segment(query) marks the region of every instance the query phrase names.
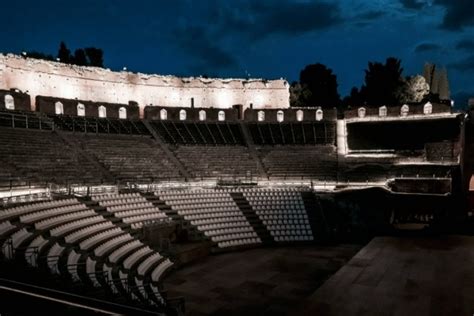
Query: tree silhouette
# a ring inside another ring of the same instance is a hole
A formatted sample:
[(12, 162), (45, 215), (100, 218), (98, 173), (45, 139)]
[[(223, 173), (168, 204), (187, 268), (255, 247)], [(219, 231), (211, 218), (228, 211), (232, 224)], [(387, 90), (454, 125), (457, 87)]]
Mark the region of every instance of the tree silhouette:
[(365, 87), (362, 87), (361, 91), (357, 87), (353, 87), (351, 90), (350, 95), (345, 97), (342, 102), (342, 103), (344, 107), (355, 106), (361, 106), (366, 104), (365, 91)]
[(377, 62), (369, 62), (368, 68), (365, 72), (365, 87), (360, 88), (364, 93), (365, 102), (366, 102), (368, 106), (372, 106), (377, 107), (384, 104), (389, 104), (394, 105), (399, 104), (398, 96), (400, 89), (402, 89), (404, 85), (404, 81), (402, 76), (403, 70), (401, 67), (401, 60), (391, 57), (386, 60), (385, 64)]
[(76, 49), (74, 54), (73, 63), (74, 64), (81, 66), (87, 66), (88, 64), (86, 55), (84, 50), (82, 49)]
[(61, 40), (60, 47), (58, 53), (57, 58), (59, 58), (60, 62), (66, 63), (70, 63), (71, 61), (71, 53), (69, 49), (67, 48), (66, 44), (62, 41)]
[(88, 60), (88, 64), (91, 66), (99, 67), (103, 67), (103, 51), (100, 49), (93, 47), (88, 47), (90, 48), (85, 48), (85, 52), (87, 56)]
[(331, 69), (322, 64), (318, 63), (316, 64), (307, 65), (300, 73), (300, 88), (297, 104), (300, 106), (319, 106), (325, 108), (330, 108), (338, 106), (340, 103), (340, 97), (337, 90), (338, 87), (336, 75), (333, 74)]

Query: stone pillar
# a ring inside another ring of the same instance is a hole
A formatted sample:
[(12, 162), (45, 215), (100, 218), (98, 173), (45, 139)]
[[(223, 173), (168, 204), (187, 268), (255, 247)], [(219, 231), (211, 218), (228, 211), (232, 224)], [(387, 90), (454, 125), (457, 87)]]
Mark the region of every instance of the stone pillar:
[(337, 136), (336, 140), (337, 148), (337, 153), (340, 155), (346, 155), (347, 153), (347, 136), (346, 121), (342, 119), (341, 120), (337, 120), (336, 125), (336, 134)]

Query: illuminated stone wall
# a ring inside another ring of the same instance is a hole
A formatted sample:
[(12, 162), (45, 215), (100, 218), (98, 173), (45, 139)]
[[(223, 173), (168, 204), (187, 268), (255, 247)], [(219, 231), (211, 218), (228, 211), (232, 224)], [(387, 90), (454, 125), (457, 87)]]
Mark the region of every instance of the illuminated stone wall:
[(142, 117), (145, 105), (155, 105), (173, 107), (191, 107), (191, 98), (194, 98), (194, 107), (215, 108), (230, 108), (236, 104), (243, 104), (243, 111), (252, 104), (255, 109), (262, 108), (289, 108), (289, 86), (286, 80), (233, 79), (180, 78), (172, 76), (165, 76), (126, 72), (115, 72), (105, 69), (93, 67), (83, 67), (22, 57), (10, 54), (6, 55), (0, 55), (0, 89), (17, 89), (30, 94), (33, 111), (36, 107), (35, 100), (36, 95), (110, 103), (127, 104), (131, 101), (137, 102)]

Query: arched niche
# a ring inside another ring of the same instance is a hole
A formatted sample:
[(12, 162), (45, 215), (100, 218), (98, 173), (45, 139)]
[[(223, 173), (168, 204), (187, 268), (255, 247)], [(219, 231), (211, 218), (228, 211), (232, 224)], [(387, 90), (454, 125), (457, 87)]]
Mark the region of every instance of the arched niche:
[(358, 117), (360, 118), (364, 118), (366, 115), (366, 109), (364, 107), (360, 107), (358, 110)]
[(323, 118), (323, 110), (319, 108), (319, 109), (316, 110), (316, 118), (315, 116), (316, 121), (321, 121)]
[(423, 112), (425, 115), (432, 114), (433, 108), (432, 104), (429, 102), (427, 102), (423, 107)]
[(199, 120), (201, 121), (205, 121), (207, 116), (206, 113), (206, 111), (202, 110), (200, 110), (199, 113)]
[(387, 107), (385, 106), (381, 106), (378, 111), (379, 113), (379, 117), (386, 117), (387, 115)]
[(297, 122), (298, 121), (303, 121), (304, 115), (303, 111), (301, 110), (297, 110), (296, 115)]
[(6, 94), (4, 97), (5, 108), (9, 110), (13, 110), (15, 109), (15, 105), (13, 96), (9, 94)]
[(406, 104), (405, 104), (401, 107), (400, 111), (400, 115), (403, 117), (404, 117), (408, 116), (409, 112), (409, 106)]
[(182, 121), (186, 120), (187, 116), (187, 114), (185, 110), (183, 108), (181, 111), (180, 109), (179, 115), (179, 119)]
[(284, 112), (281, 110), (280, 109), (277, 113), (277, 121), (279, 122), (283, 122), (284, 120)]
[(124, 107), (120, 107), (119, 110), (119, 119), (127, 119), (127, 109)]
[(81, 103), (78, 103), (77, 106), (77, 116), (85, 116), (85, 105)]
[(225, 112), (221, 110), (221, 111), (218, 112), (218, 121), (225, 121)]
[(167, 120), (167, 110), (165, 109), (161, 109), (160, 112), (160, 119), (163, 120)]
[(64, 107), (62, 102), (58, 101), (56, 102), (55, 103), (55, 114), (58, 115), (63, 115), (64, 113)]
[(257, 116), (257, 120), (261, 122), (265, 121), (265, 112), (263, 111), (258, 111)]
[(100, 107), (99, 105), (98, 112), (99, 118), (106, 118), (107, 116), (107, 111), (105, 106), (101, 105)]

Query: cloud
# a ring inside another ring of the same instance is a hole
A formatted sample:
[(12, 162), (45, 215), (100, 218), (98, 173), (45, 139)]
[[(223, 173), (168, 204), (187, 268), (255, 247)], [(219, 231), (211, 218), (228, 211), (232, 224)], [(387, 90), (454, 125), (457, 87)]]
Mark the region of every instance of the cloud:
[(474, 51), (474, 40), (467, 39), (459, 41), (456, 45), (456, 49), (470, 51)]
[(442, 22), (440, 26), (443, 29), (452, 31), (456, 31), (461, 30), (468, 27), (474, 26), (474, 0), (434, 0), (434, 3), (443, 6), (445, 9), (445, 14)]
[(404, 8), (409, 9), (415, 10), (419, 10), (423, 8), (426, 4), (424, 1), (416, 0), (400, 0), (400, 2)]
[(382, 11), (378, 11), (372, 10), (374, 11), (368, 11), (356, 16), (356, 19), (360, 20), (367, 21), (375, 20), (385, 15), (387, 13)]
[(474, 72), (474, 53), (466, 58), (450, 64), (448, 66), (455, 70), (459, 71), (460, 72)]
[[(270, 37), (292, 37), (318, 31), (326, 30), (343, 22), (339, 8), (336, 4), (322, 1), (295, 2), (290, 0), (263, 0), (259, 1), (247, 0), (229, 3), (216, 0), (212, 0), (206, 3), (205, 8), (195, 8), (198, 18), (187, 16), (180, 17), (176, 27), (174, 27), (168, 40), (180, 49), (190, 53), (193, 61), (189, 67), (195, 72), (207, 73), (211, 70), (215, 71), (224, 70), (236, 71), (241, 68), (237, 56), (242, 49), (256, 42), (264, 40)], [(237, 51), (233, 52), (228, 47), (238, 47)]]
[(441, 46), (437, 44), (433, 43), (422, 43), (418, 45), (417, 45), (414, 50), (417, 53), (430, 52), (435, 51), (439, 51), (441, 48)]
[(235, 69), (239, 67), (239, 63), (233, 54), (227, 51), (216, 42), (211, 39), (205, 28), (198, 26), (187, 26), (176, 29), (173, 35), (179, 48), (189, 52), (191, 57), (195, 61), (190, 64), (193, 71), (203, 74), (208, 74), (211, 70), (213, 71)]
[(287, 0), (268, 1), (245, 1), (237, 6), (232, 6), (220, 7), (216, 9), (214, 22), (220, 23), (223, 30), (227, 32), (236, 32), (252, 40), (258, 40), (273, 36), (293, 36), (320, 30), (324, 30), (343, 22), (339, 7), (333, 3), (319, 1), (307, 2), (295, 2)]

